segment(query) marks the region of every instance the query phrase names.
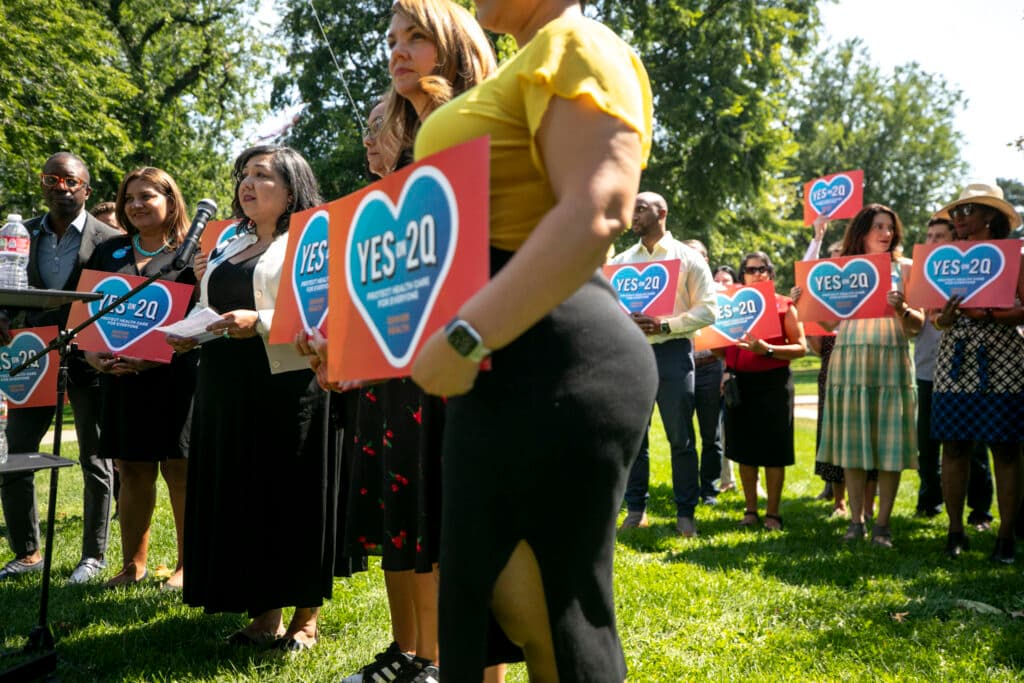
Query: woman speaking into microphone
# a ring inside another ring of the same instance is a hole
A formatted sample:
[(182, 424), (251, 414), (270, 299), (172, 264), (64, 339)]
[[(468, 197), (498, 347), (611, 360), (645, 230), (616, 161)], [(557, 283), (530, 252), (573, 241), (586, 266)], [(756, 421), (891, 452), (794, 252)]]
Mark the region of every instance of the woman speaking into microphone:
[[(305, 360), (289, 345), (269, 345), (268, 340), (283, 263), (291, 214), (323, 203), (315, 178), (306, 160), (290, 147), (258, 146), (243, 151), (235, 161), (233, 215), (240, 220), (236, 236), (205, 258), (197, 258), (201, 304), (221, 313), (221, 319), (207, 328), (221, 337), (202, 344), (189, 464), (186, 516), (184, 602), (211, 612), (248, 612), (252, 622), (228, 638), (232, 645), (304, 650), (316, 645), (318, 608), (332, 592), (337, 474), (326, 449), (326, 400)], [(196, 340), (169, 336), (168, 341), (178, 352), (196, 346)], [(286, 629), (282, 618), (284, 606), (297, 607)]]

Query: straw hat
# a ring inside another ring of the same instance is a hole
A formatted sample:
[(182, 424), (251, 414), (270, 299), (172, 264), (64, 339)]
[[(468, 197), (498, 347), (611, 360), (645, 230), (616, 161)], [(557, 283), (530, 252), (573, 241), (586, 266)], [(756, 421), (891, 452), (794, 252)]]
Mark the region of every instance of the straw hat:
[(950, 219), (949, 211), (958, 206), (970, 203), (978, 204), (994, 208), (1005, 215), (1009, 222), (1011, 231), (1022, 225), (1022, 219), (1013, 206), (1005, 200), (1003, 190), (997, 185), (991, 185), (984, 183), (970, 183), (961, 193), (958, 199), (950, 203), (935, 213), (933, 217), (938, 218)]

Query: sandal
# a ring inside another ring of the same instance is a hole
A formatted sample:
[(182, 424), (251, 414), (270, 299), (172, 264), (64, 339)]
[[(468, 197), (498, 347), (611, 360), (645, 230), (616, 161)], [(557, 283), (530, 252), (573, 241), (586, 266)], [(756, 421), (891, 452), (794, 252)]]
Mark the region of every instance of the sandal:
[(761, 519), (757, 511), (745, 510), (742, 520), (738, 523), (738, 527), (743, 528), (752, 527), (761, 523)]
[(888, 525), (884, 526), (876, 524), (872, 527), (871, 538), (871, 543), (874, 545), (887, 548), (892, 548), (893, 546), (891, 534)]
[(764, 517), (764, 528), (769, 531), (783, 531), (784, 526), (782, 517), (778, 515), (766, 514)]
[(865, 527), (864, 523), (858, 523), (850, 521), (846, 532), (843, 537), (843, 540), (851, 541), (863, 539), (865, 535)]

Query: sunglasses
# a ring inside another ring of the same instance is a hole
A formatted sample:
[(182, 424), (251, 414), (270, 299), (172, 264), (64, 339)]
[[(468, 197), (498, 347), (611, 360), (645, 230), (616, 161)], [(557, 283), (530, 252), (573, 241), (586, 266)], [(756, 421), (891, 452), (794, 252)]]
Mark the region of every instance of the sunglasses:
[(961, 216), (966, 217), (970, 216), (976, 211), (980, 209), (979, 205), (972, 203), (966, 203), (953, 208), (949, 212), (951, 218), (956, 218)]
[(763, 274), (769, 271), (768, 267), (764, 265), (758, 266), (747, 266), (744, 268), (744, 272), (749, 275), (758, 274)]
[(87, 185), (86, 181), (70, 176), (62, 176), (51, 174), (40, 174), (40, 181), (44, 188), (51, 189), (62, 186), (68, 191), (73, 192)]
[(373, 143), (379, 137), (384, 125), (384, 116), (378, 116), (371, 120), (368, 125), (363, 134), (363, 139), (369, 143)]

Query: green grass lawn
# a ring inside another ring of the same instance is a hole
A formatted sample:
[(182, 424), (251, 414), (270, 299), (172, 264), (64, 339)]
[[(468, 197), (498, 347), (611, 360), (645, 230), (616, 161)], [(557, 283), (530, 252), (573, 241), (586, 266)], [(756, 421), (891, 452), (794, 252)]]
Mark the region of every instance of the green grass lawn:
[[(674, 517), (666, 443), (659, 424), (652, 431), (652, 527), (621, 534), (616, 559), (616, 594), (619, 624), (632, 681), (951, 681), (1020, 680), (1024, 663), (1024, 620), (1011, 615), (1024, 609), (1021, 563), (1008, 569), (988, 562), (995, 535), (971, 533), (972, 548), (957, 563), (943, 559), (944, 517), (924, 521), (912, 517), (917, 478), (912, 472), (904, 478), (892, 527), (896, 548), (888, 551), (860, 543), (848, 545), (839, 540), (846, 522), (828, 517), (829, 505), (814, 500), (821, 483), (812, 473), (813, 422), (798, 419), (798, 464), (788, 470), (783, 511), (787, 531), (777, 534), (735, 528), (744, 508), (739, 493), (723, 494), (719, 506), (698, 508), (699, 538), (686, 540), (673, 536)], [(58, 642), (61, 681), (335, 681), (357, 669), (389, 642), (386, 601), (379, 564), (354, 579), (336, 581), (334, 597), (323, 609), (320, 644), (314, 652), (295, 658), (235, 651), (222, 644), (224, 637), (247, 622), (242, 615), (208, 615), (182, 605), (178, 595), (161, 593), (155, 581), (132, 590), (112, 592), (97, 586), (67, 587), (62, 582), (78, 561), (81, 524), (80, 475), (77, 468), (61, 471), (51, 623)], [(34, 577), (0, 583), (0, 647), (18, 649), (37, 619), (38, 578)], [(161, 491), (154, 523), (150, 572), (174, 562), (172, 524), (165, 492)], [(224, 571), (247, 572), (257, 563), (281, 558), (246, 557)], [(509, 681), (526, 681), (522, 665), (511, 668)], [(120, 557), (119, 534), (115, 530), (110, 556)], [(39, 476), (40, 499), (45, 501), (46, 477)], [(552, 515), (561, 515), (557, 501), (546, 502)], [(0, 672), (17, 658), (0, 659)], [(75, 455), (73, 443), (66, 445), (65, 454)], [(976, 603), (997, 608), (987, 614)], [(5, 546), (0, 559), (10, 558)]]

